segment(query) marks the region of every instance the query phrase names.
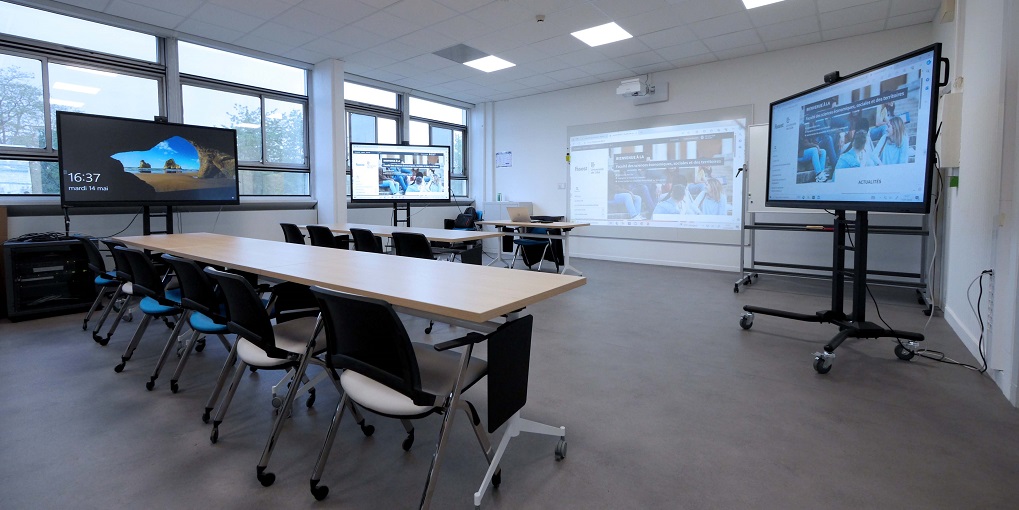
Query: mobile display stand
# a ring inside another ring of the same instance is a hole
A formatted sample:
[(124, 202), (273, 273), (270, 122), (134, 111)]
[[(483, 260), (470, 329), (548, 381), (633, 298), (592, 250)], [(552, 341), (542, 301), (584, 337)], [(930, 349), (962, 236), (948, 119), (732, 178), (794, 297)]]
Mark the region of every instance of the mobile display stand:
[[(805, 322), (830, 323), (839, 327), (839, 332), (823, 347), (823, 351), (814, 353), (814, 369), (821, 374), (830, 372), (835, 356), (834, 350), (848, 338), (896, 338), (900, 340), (893, 350), (898, 359), (909, 360), (914, 357), (919, 342), (924, 340), (923, 334), (887, 329), (865, 319), (867, 283), (868, 212), (856, 211), (854, 220), (848, 220), (844, 210), (836, 210), (833, 228), (833, 261), (831, 309), (809, 314), (791, 312), (747, 305), (743, 307), (744, 312), (738, 322), (743, 329), (751, 329), (755, 314), (774, 316)], [(847, 275), (851, 276), (853, 286), (852, 311), (848, 316), (844, 311), (844, 296), (845, 280)], [(854, 251), (854, 266), (850, 271), (845, 268), (846, 251)], [(855, 243), (851, 243), (850, 232), (850, 225)]]

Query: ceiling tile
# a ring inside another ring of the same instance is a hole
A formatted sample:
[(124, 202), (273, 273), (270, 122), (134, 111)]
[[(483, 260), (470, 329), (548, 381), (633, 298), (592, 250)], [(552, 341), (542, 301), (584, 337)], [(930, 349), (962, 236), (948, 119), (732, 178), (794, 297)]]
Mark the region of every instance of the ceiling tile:
[(431, 54), (432, 52), (458, 44), (459, 41), (448, 37), (440, 33), (426, 29), (423, 29), (399, 38), (398, 41), (419, 50), (419, 52)]
[(751, 45), (713, 52), (719, 60), (733, 59), (766, 52), (767, 50), (763, 43), (760, 43)]
[(318, 36), (328, 34), (336, 30), (340, 24), (332, 18), (299, 7), (295, 7), (275, 17), (272, 21), (291, 29), (308, 33)]
[(686, 21), (680, 12), (678, 6), (670, 6), (665, 8), (645, 13), (630, 16), (621, 20), (616, 20), (616, 23), (633, 35), (638, 36), (679, 26), (686, 25)]
[(654, 51), (647, 51), (647, 52), (630, 55), (614, 59), (614, 61), (630, 69), (637, 67), (645, 66), (655, 64), (660, 64), (666, 60)]
[(594, 48), (599, 52), (609, 58), (615, 58), (638, 53), (642, 53), (650, 50), (650, 48), (639, 40), (635, 38), (624, 40), (596, 47)]
[(547, 76), (555, 80), (564, 81), (588, 77), (589, 75), (583, 71), (577, 68), (570, 67), (546, 73)]
[(440, 3), (460, 13), (467, 12), (486, 4), (493, 0), (436, 0)]
[(613, 81), (631, 77), (634, 75), (628, 70), (624, 69), (625, 70), (611, 72), (607, 73), (603, 73), (596, 76), (601, 82)]
[(279, 54), (296, 48), (299, 45), (293, 44), (286, 44), (282, 42), (273, 40), (258, 34), (253, 31), (237, 39), (235, 43), (244, 47), (249, 48), (268, 53)]
[(525, 67), (532, 70), (537, 73), (544, 74), (562, 69), (570, 66), (569, 64), (556, 57), (551, 57), (540, 60), (531, 62), (526, 64)]
[(401, 0), (401, 1), (386, 8), (385, 11), (403, 19), (411, 21), (422, 26), (428, 26), (454, 17), (458, 14), (451, 9), (433, 0)]
[(797, 19), (760, 27), (756, 30), (762, 40), (766, 41), (786, 38), (820, 31), (820, 26), (817, 16), (811, 16), (803, 18)]
[(661, 57), (667, 60), (674, 60), (710, 53), (710, 50), (702, 41), (697, 40), (656, 50)]
[(269, 21), (248, 34), (250, 35), (260, 37), (276, 42), (287, 45), (291, 48), (302, 46), (316, 39), (316, 35), (294, 30), (290, 27), (279, 24), (273, 21)]
[(740, 32), (709, 38), (703, 40), (704, 44), (713, 52), (746, 46), (761, 43), (760, 37), (757, 34), (756, 30), (751, 29)]
[(539, 75), (533, 75), (517, 80), (520, 83), (526, 86), (531, 88), (539, 86), (553, 84), (557, 82), (557, 81), (545, 75)]
[(800, 18), (807, 16), (817, 16), (817, 9), (815, 0), (785, 0), (779, 2), (756, 8), (747, 11), (752, 23), (756, 26), (763, 26)]
[(696, 40), (698, 36), (688, 27), (684, 26), (680, 26), (654, 32), (640, 36), (639, 39), (652, 49), (662, 48)]
[(340, 3), (335, 0), (304, 0), (297, 5), (301, 8), (305, 9), (334, 20), (342, 24), (349, 24), (375, 13), (378, 9), (356, 0), (344, 0)]
[(344, 61), (361, 65), (365, 68), (374, 70), (378, 68), (387, 66), (397, 62), (397, 60), (393, 58), (379, 54), (370, 50), (367, 50), (352, 54), (344, 58)]
[(512, 3), (505, 1), (494, 1), (471, 11), (465, 14), (480, 23), (494, 30), (500, 30), (519, 23), (533, 21), (535, 14), (523, 9)]
[(874, 3), (875, 0), (817, 0), (817, 7), (819, 12), (823, 14), (824, 13), (841, 10), (870, 3)]
[(587, 64), (605, 61), (605, 57), (594, 48), (586, 47), (587, 48), (561, 55), (560, 58), (577, 66)]
[(425, 53), (417, 48), (403, 43), (397, 40), (394, 40), (378, 45), (371, 49), (386, 55), (399, 61), (405, 60)]
[(339, 58), (356, 52), (363, 49), (344, 44), (329, 38), (318, 38), (303, 45), (301, 48), (307, 51), (323, 54), (333, 58)]
[[(171, 2), (164, 0), (128, 0), (132, 3), (150, 7), (158, 10), (185, 17), (191, 14), (206, 1), (204, 0), (175, 0)], [(100, 3), (107, 3), (108, 0), (104, 0)], [(111, 5), (115, 2), (109, 2)]]
[(146, 6), (119, 0), (115, 0), (107, 7), (106, 12), (118, 16), (158, 26), (169, 28), (175, 27), (185, 19), (183, 16)]
[(847, 27), (842, 27), (830, 30), (822, 30), (822, 36), (824, 40), (831, 40), (877, 32), (883, 29), (885, 24), (885, 20), (878, 20)]
[(387, 7), (393, 4), (398, 2), (400, 0), (359, 0), (364, 3), (374, 7), (378, 9), (382, 9)]
[(586, 49), (591, 49), (587, 45), (571, 35), (561, 35), (561, 36), (531, 44), (530, 47), (542, 52), (546, 55), (559, 55), (579, 51)]
[(815, 32), (806, 34), (763, 42), (769, 51), (774, 51), (794, 47), (817, 43), (822, 41), (821, 34), (820, 32)]
[(429, 29), (446, 35), (460, 42), (482, 36), (490, 32), (490, 29), (480, 24), (475, 20), (465, 15), (460, 15), (433, 25)]
[(744, 11), (725, 15), (705, 20), (692, 26), (693, 32), (702, 39), (741, 31), (754, 28), (747, 13)]
[(745, 11), (745, 7), (740, 0), (715, 0), (713, 1), (687, 1), (676, 6), (678, 12), (685, 23), (692, 23), (722, 16), (729, 14)]
[(913, 13), (931, 11), (937, 11), (941, 4), (941, 0), (892, 0), (888, 16), (893, 17)]
[(921, 11), (889, 18), (884, 29), (891, 29), (931, 22), (935, 17), (938, 11), (936, 8), (928, 11)]
[(384, 35), (390, 38), (396, 38), (401, 37), (422, 28), (422, 25), (403, 19), (385, 11), (379, 11), (357, 22), (358, 27), (368, 31)]
[(697, 65), (713, 62), (719, 60), (711, 54), (706, 54), (670, 61), (678, 68), (687, 67)]
[(292, 7), (294, 2), (290, 2), (279, 0), (209, 0), (207, 4), (213, 4), (236, 11), (241, 12), (258, 17), (264, 20), (268, 20), (276, 16)]
[(331, 58), (330, 55), (325, 54), (308, 49), (305, 47), (299, 47), (291, 50), (283, 54), (283, 56), (291, 59), (310, 64), (314, 64)]
[(348, 25), (324, 36), (327, 38), (338, 42), (346, 46), (362, 49), (366, 49), (378, 45), (390, 39), (384, 35), (377, 32), (372, 32), (355, 25)]
[[(674, 67), (671, 62), (663, 62), (665, 63), (654, 64), (640, 67), (632, 69), (636, 74), (651, 74), (665, 71), (673, 69)], [(651, 80), (651, 84), (655, 85), (654, 80)]]
[(242, 32), (248, 32), (263, 24), (265, 20), (258, 17), (212, 3), (207, 3), (198, 9), (189, 17), (192, 19)]
[(821, 14), (821, 26), (822, 30), (828, 30), (840, 27), (844, 27), (879, 20), (883, 21), (887, 14), (888, 10), (888, 0), (880, 1)]
[(108, 4), (110, 3), (110, 0), (64, 0), (63, 3), (96, 11), (103, 12)]
[(663, 0), (590, 0), (593, 5), (610, 17), (616, 19), (656, 10), (663, 9), (669, 5)]

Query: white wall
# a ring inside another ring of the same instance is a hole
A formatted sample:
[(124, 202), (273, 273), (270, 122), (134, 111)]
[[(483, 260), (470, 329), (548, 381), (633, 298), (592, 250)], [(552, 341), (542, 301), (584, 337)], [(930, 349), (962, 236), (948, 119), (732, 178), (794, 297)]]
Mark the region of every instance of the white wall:
[[(535, 214), (557, 215), (567, 213), (567, 191), (558, 187), (567, 181), (567, 126), (752, 105), (754, 114), (751, 123), (766, 123), (770, 102), (821, 83), (823, 75), (835, 70), (847, 74), (933, 43), (932, 24), (925, 24), (900, 29), (653, 74), (650, 83), (669, 82), (669, 101), (634, 107), (632, 100), (614, 95), (618, 82), (609, 82), (499, 102), (484, 106), (485, 133), (492, 136), (491, 145), (483, 147), (486, 167), (490, 168), (491, 182), (478, 201), (493, 200), (496, 193), (503, 193), (504, 199), (534, 202)], [(576, 230), (572, 247), (573, 254), (582, 257), (716, 269), (739, 270), (739, 246), (593, 238), (584, 238), (582, 230)], [(513, 168), (491, 169), (495, 152), (512, 151)]]

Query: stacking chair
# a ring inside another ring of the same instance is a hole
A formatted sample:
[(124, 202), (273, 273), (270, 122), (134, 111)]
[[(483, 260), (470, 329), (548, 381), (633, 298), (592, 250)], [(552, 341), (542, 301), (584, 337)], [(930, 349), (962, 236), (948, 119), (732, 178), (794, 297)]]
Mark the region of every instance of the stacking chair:
[[(181, 304), (185, 314), (182, 321), (186, 319), (193, 332), (180, 354), (180, 359), (170, 382), (170, 388), (173, 393), (179, 392), (178, 382), (192, 350), (200, 352), (204, 349), (204, 341), (200, 340), (203, 335), (216, 335), (229, 353), (233, 348), (224, 335), (229, 332), (225, 315), (225, 305), (215, 291), (213, 282), (196, 262), (164, 253), (161, 257), (171, 266), (180, 284)], [(175, 343), (175, 339), (171, 337), (168, 341), (146, 386), (147, 389), (152, 390), (169, 353)], [(217, 388), (216, 395), (222, 385), (221, 381)], [(233, 360), (229, 360), (229, 365), (233, 365)]]
[[(94, 313), (102, 304), (104, 300), (116, 294), (121, 284), (113, 273), (107, 271), (102, 253), (92, 240), (84, 236), (73, 236), (83, 245), (88, 261), (88, 267), (95, 275), (94, 282), (98, 290), (97, 297), (83, 320), (82, 330), (87, 330), (89, 321)], [(107, 306), (112, 308), (114, 301), (110, 300)]]
[(462, 263), (478, 265), (482, 265), (483, 261), (483, 245), (478, 244), (461, 252), (460, 257)]
[(369, 229), (350, 228), (350, 232), (354, 242), (354, 247), (356, 251), (380, 253), (383, 253), (381, 239), (373, 234)]
[[(538, 271), (541, 271), (541, 266), (547, 252), (550, 248), (551, 244), (550, 239), (544, 238), (538, 238), (518, 237), (513, 240), (513, 244), (516, 245), (513, 258), (510, 267), (514, 266), (518, 255), (520, 255), (529, 269), (535, 263), (531, 258), (524, 254), (524, 250), (534, 250), (541, 249), (541, 254), (538, 258)], [(548, 229), (541, 227), (525, 227), (524, 233), (543, 234), (548, 234)]]
[(144, 317), (136, 329), (134, 336), (122, 355), (120, 364), (116, 366), (114, 370), (119, 373), (125, 368), (126, 362), (130, 360), (149, 324), (154, 317), (163, 318), (174, 317), (176, 321), (168, 343), (176, 340), (185, 321), (182, 319), (183, 311), (180, 305), (180, 288), (168, 290), (164, 288), (168, 282), (160, 277), (151, 260), (145, 253), (139, 250), (119, 246), (114, 248), (114, 253), (119, 255), (129, 266), (133, 293), (142, 297), (138, 305), (139, 309), (144, 313)]
[[(115, 268), (111, 273), (120, 284), (110, 300), (110, 305), (105, 309), (98, 322), (93, 329), (92, 334), (93, 339), (102, 346), (106, 346), (122, 320), (129, 322), (133, 319), (130, 310), (135, 296), (131, 280), (130, 267), (128, 262), (124, 255), (116, 250), (117, 247), (125, 247), (122, 242), (105, 239), (101, 242), (107, 246), (114, 260)], [(99, 334), (110, 312), (117, 306), (116, 304), (123, 297), (123, 301), (117, 314), (105, 337)]]
[(304, 237), (305, 237), (296, 224), (288, 223), (280, 223), (285, 238), (285, 242), (296, 244), (305, 244)]
[[(471, 355), (474, 345), (488, 337), (477, 333), (436, 345), (417, 344), (410, 341), (407, 332), (392, 306), (384, 301), (313, 287), (312, 291), (319, 299), (328, 345), (326, 360), (329, 371), (339, 380), (343, 393), (327, 433), (310, 481), (312, 494), (318, 500), (324, 499), (329, 491), (327, 486), (319, 485), (345, 407), (351, 401), (368, 410), (384, 416), (417, 420), (436, 413), (444, 417), (421, 501), (421, 508), (428, 508), (446, 440), (456, 409), (463, 409), (467, 414), (487, 460), (492, 460), (488, 436), (473, 405), (461, 398), (461, 393), (479, 381), (488, 371), (488, 363)], [(456, 347), (465, 347), (461, 355), (449, 350)]]
[(325, 247), (343, 249), (348, 249), (349, 239), (348, 235), (340, 235), (334, 236), (329, 228), (321, 225), (308, 225), (306, 228), (308, 232), (309, 238), (311, 245)]
[[(398, 256), (427, 259), (435, 259), (431, 246), (426, 236), (420, 233), (398, 232), (393, 232), (393, 238), (394, 252)], [(434, 325), (434, 321), (429, 319), (429, 325), (424, 329), (425, 334), (430, 334)]]
[[(219, 434), (219, 428), (245, 368), (253, 365), (261, 369), (295, 369), (291, 388), (278, 414), (256, 471), (258, 479), (263, 486), (270, 486), (274, 481), (276, 476), (265, 471), (273, 449), (279, 438), (283, 423), (288, 415), (294, 399), (304, 388), (298, 388), (300, 382), (308, 382), (305, 373), (309, 363), (326, 366), (316, 355), (325, 351), (325, 343), (316, 340), (320, 329), (315, 318), (304, 317), (273, 325), (267, 312), (251, 284), (241, 276), (208, 267), (203, 270), (218, 283), (227, 303), (228, 329), (238, 336), (234, 346), (234, 352), (239, 360), (226, 394), (216, 410), (210, 441), (216, 444)], [(364, 418), (351, 406), (363, 433), (369, 436), (374, 432), (374, 427), (364, 424)]]

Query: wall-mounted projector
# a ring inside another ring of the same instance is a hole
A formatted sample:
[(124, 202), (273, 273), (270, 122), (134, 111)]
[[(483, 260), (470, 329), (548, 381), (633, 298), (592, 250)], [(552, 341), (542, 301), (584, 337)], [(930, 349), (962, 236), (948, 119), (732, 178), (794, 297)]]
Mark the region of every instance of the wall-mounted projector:
[(648, 95), (654, 93), (654, 86), (647, 83), (646, 78), (633, 78), (622, 80), (615, 93), (618, 95), (630, 97), (638, 97)]

